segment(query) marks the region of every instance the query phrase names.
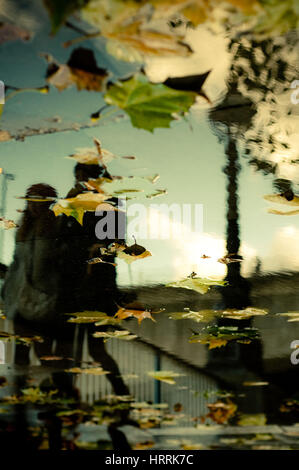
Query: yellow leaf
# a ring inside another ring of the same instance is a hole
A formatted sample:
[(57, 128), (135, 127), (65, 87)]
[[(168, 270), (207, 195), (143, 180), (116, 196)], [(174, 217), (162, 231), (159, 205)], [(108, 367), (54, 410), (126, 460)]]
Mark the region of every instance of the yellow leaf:
[(221, 347), (226, 345), (228, 341), (223, 339), (213, 339), (209, 340), (209, 349), (213, 349)]
[(192, 273), (189, 277), (180, 281), (174, 282), (166, 285), (166, 287), (173, 287), (184, 288), (194, 290), (200, 293), (200, 294), (204, 294), (208, 292), (210, 286), (219, 285), (226, 285), (226, 282), (221, 280), (215, 280), (213, 279), (196, 277), (195, 273)]
[(149, 374), (148, 375), (156, 380), (158, 380), (172, 385), (176, 383), (174, 379), (183, 375), (181, 374), (170, 371), (151, 371), (147, 373)]
[(87, 211), (92, 211), (101, 210), (105, 211), (110, 210), (116, 210), (112, 205), (106, 204), (105, 206), (101, 205), (107, 198), (107, 196), (102, 194), (89, 191), (90, 192), (81, 193), (73, 198), (61, 199), (51, 208), (56, 216), (63, 214), (74, 217), (82, 226), (84, 213)]
[(108, 371), (106, 371), (101, 368), (102, 367), (93, 368), (89, 368), (83, 369), (76, 367), (68, 369), (65, 370), (65, 373), (66, 372), (78, 374), (82, 374), (99, 375), (105, 375), (111, 373)]
[(239, 420), (238, 423), (239, 426), (262, 426), (266, 425), (267, 419), (265, 414), (259, 413), (261, 414), (242, 414)]
[(104, 338), (104, 340), (111, 339), (109, 338), (114, 338), (124, 340), (132, 340), (138, 337), (136, 336), (138, 335), (134, 335), (129, 332), (130, 331), (124, 330), (117, 330), (113, 332), (95, 332), (93, 335), (94, 337), (99, 338)]

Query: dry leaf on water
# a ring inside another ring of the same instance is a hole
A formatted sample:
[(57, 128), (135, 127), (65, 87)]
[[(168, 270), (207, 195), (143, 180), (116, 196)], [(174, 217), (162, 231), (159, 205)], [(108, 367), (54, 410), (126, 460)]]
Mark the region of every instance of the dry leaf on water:
[(78, 194), (76, 197), (72, 198), (61, 199), (51, 208), (56, 216), (63, 214), (74, 217), (82, 226), (83, 222), (83, 218), (86, 211), (94, 212), (97, 210), (109, 211), (113, 211), (118, 210), (110, 204), (103, 204), (107, 197), (106, 195), (89, 191), (87, 192)]
[(75, 84), (78, 90), (98, 91), (102, 91), (108, 74), (106, 70), (97, 66), (93, 51), (90, 49), (82, 48), (78, 48), (73, 50), (70, 58), (66, 64), (60, 64), (55, 61), (51, 55), (43, 54), (49, 65), (46, 74), (47, 82), (61, 91)]
[(97, 375), (97, 376), (101, 375), (105, 375), (111, 373), (108, 371), (106, 371), (101, 368), (102, 367), (91, 368), (87, 368), (83, 369), (78, 367), (73, 367), (75, 368), (66, 369), (65, 372), (67, 372), (77, 374), (82, 374)]
[(237, 410), (237, 405), (232, 402), (229, 400), (225, 403), (221, 401), (218, 401), (212, 404), (207, 404), (208, 410), (209, 408), (209, 413), (204, 417), (202, 418), (209, 418), (218, 424), (222, 425), (223, 424), (227, 423), (235, 414)]
[(148, 374), (148, 375), (156, 380), (158, 380), (172, 385), (176, 383), (174, 379), (183, 375), (181, 374), (170, 371), (151, 371), (146, 373)]
[(123, 308), (121, 307), (115, 315), (115, 318), (117, 318), (121, 320), (131, 317), (133, 317), (137, 318), (138, 322), (140, 325), (142, 321), (147, 318), (153, 320), (151, 321), (156, 322), (156, 320), (152, 317), (152, 313), (160, 313), (158, 312), (152, 312), (148, 310), (140, 310), (127, 308)]
[(103, 260), (99, 257), (97, 257), (87, 260), (87, 263), (91, 265), (98, 264), (100, 263), (109, 264), (113, 266), (118, 266), (114, 263), (108, 262)]
[(135, 242), (134, 244), (130, 246), (126, 246), (123, 250), (117, 252), (117, 256), (125, 261), (129, 264), (139, 259), (143, 259), (147, 257), (152, 256), (150, 252), (143, 247), (143, 246), (139, 245)]
[(1, 217), (0, 220), (0, 228), (4, 228), (6, 230), (14, 228), (16, 228), (19, 226), (12, 220), (6, 219)]
[[(299, 205), (299, 197), (294, 195), (291, 199), (284, 196), (285, 195), (277, 194), (273, 194), (271, 195), (266, 195), (265, 194), (264, 199), (270, 202), (273, 202), (278, 204), (287, 205), (290, 207), (298, 207)], [(299, 209), (296, 209), (288, 211), (284, 211), (273, 209), (268, 209), (268, 213), (279, 215), (295, 215), (299, 214)]]
[(294, 312), (282, 313), (278, 315), (288, 317), (288, 322), (298, 322), (299, 320), (299, 312), (293, 311)]
[(117, 330), (113, 332), (96, 332), (92, 335), (97, 338), (102, 338), (105, 340), (103, 341), (110, 339), (131, 340), (137, 338), (137, 335), (132, 335), (129, 331), (125, 330)]
[(166, 287), (171, 287), (184, 288), (194, 290), (202, 294), (207, 293), (211, 286), (223, 286), (227, 285), (227, 282), (222, 280), (217, 280), (206, 278), (201, 278), (196, 276), (196, 273), (191, 273), (191, 275), (181, 281), (177, 281), (166, 285)]
[(261, 413), (259, 414), (242, 414), (240, 418), (239, 417), (238, 425), (241, 426), (265, 426), (267, 421), (267, 418), (265, 414)]
[(106, 313), (97, 311), (81, 311), (83, 312), (78, 312), (69, 314), (67, 314), (72, 316), (73, 317), (68, 320), (68, 322), (73, 323), (96, 323), (97, 326), (108, 325), (108, 324), (113, 325), (118, 324), (122, 321), (121, 320), (108, 316)]
[(5, 131), (1, 130), (0, 131), (0, 142), (3, 142), (10, 141), (13, 137), (9, 132), (4, 130)]

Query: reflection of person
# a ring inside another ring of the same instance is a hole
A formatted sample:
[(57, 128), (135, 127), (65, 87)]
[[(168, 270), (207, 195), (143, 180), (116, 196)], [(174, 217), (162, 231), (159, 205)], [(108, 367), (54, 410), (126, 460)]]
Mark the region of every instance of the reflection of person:
[[(26, 192), (27, 204), (16, 237), (16, 246), (13, 261), (6, 274), (2, 293), (7, 318), (14, 320), (16, 334), (23, 336), (39, 335), (43, 337), (43, 343), (35, 343), (35, 349), (38, 357), (53, 354), (53, 343), (55, 339), (56, 349), (54, 354), (65, 358), (57, 364), (47, 360), (46, 364), (64, 369), (72, 366), (67, 358), (74, 357), (73, 349), (75, 325), (66, 321), (65, 313), (71, 313), (84, 310), (100, 310), (110, 314), (115, 313), (117, 306), (115, 301), (116, 289), (116, 274), (114, 265), (106, 263), (91, 266), (87, 264), (88, 257), (92, 256), (98, 241), (94, 232), (96, 220), (93, 213), (85, 213), (82, 227), (74, 218), (63, 216), (55, 217), (50, 205), (56, 197), (56, 190), (47, 184), (38, 184), (30, 187)], [(116, 394), (127, 394), (128, 390), (122, 380), (117, 364), (107, 352), (103, 341), (92, 337), (93, 327), (89, 327), (90, 338), (89, 343), (90, 354), (100, 363), (104, 369), (109, 371), (108, 377)], [(16, 349), (15, 362), (20, 365), (29, 364), (29, 347), (18, 344)], [(76, 360), (81, 361), (84, 329), (79, 327)], [(68, 381), (60, 377), (61, 388), (69, 388)]]
[[(65, 266), (65, 273), (67, 280), (65, 291), (66, 306), (68, 313), (86, 310), (104, 312), (109, 315), (115, 314), (118, 308), (119, 295), (116, 282), (115, 256), (111, 254), (100, 257), (106, 262), (89, 265), (86, 261), (100, 255), (100, 248), (107, 248), (115, 239), (98, 240), (95, 233), (95, 226), (99, 219), (95, 216), (94, 212), (85, 212), (82, 227), (74, 218), (62, 216), (64, 235), (64, 240), (67, 241), (68, 261)], [(128, 394), (129, 391), (122, 379), (117, 365), (113, 358), (107, 353), (103, 339), (93, 337), (94, 325), (79, 326), (79, 352), (83, 342), (84, 330), (88, 329), (88, 345), (90, 355), (97, 361), (101, 363), (102, 367), (110, 372), (107, 377), (111, 383), (116, 394)], [(76, 164), (75, 169), (75, 186), (67, 193), (67, 198), (74, 197), (87, 190), (83, 183), (91, 179), (95, 179), (102, 176), (109, 177), (105, 169), (98, 165)]]
[[(115, 258), (113, 254), (101, 256), (101, 248), (107, 248), (115, 239), (109, 239), (99, 240), (96, 235), (95, 230), (96, 225), (100, 218), (96, 217), (94, 212), (85, 212), (83, 219), (83, 224), (81, 227), (74, 218), (70, 217), (64, 218), (64, 237), (68, 244), (69, 261), (65, 267), (69, 281), (69, 291), (65, 298), (74, 300), (67, 306), (68, 310), (73, 312), (83, 310), (101, 310), (109, 314), (115, 313), (116, 306), (118, 295), (116, 284), (116, 279)], [(106, 170), (99, 165), (76, 164), (75, 169), (75, 186), (67, 193), (67, 198), (75, 197), (79, 194), (88, 191), (84, 183), (91, 179), (95, 179), (101, 177), (108, 177)], [(100, 256), (106, 262), (89, 265), (86, 261)], [(116, 234), (118, 228), (117, 223), (119, 214), (115, 213)], [(112, 203), (117, 204), (117, 200), (113, 199)], [(106, 217), (104, 211), (102, 217)]]
[[(59, 238), (59, 227), (58, 220), (50, 209), (51, 204), (57, 195), (54, 188), (46, 184), (35, 184), (28, 188), (25, 198), (29, 198), (16, 235), (16, 246), (13, 261), (6, 274), (2, 292), (4, 303), (5, 313), (8, 319), (14, 320), (16, 334), (27, 336), (35, 334), (45, 336), (43, 343), (36, 343), (35, 347), (38, 355), (51, 353), (53, 338), (57, 339), (61, 336), (70, 341), (59, 341), (60, 347), (63, 343), (65, 356), (71, 356), (71, 346), (74, 329), (72, 325), (65, 326), (65, 319), (62, 314), (62, 308), (59, 304), (60, 282), (60, 273), (62, 268), (61, 245)], [(17, 344), (15, 361), (19, 364), (29, 364), (29, 347)]]

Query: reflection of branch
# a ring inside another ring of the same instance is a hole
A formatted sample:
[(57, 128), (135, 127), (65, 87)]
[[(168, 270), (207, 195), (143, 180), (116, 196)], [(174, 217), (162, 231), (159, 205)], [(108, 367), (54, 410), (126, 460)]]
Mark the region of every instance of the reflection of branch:
[(89, 33), (67, 21), (65, 25), (76, 32), (80, 34), (80, 36), (70, 40), (64, 42), (63, 45), (66, 48), (79, 42), (101, 36), (101, 32), (100, 31), (92, 32), (94, 33)]
[[(26, 127), (25, 129), (17, 131), (15, 134), (11, 134), (11, 138), (17, 140), (24, 141), (26, 137), (29, 137), (39, 135), (52, 134), (62, 132), (76, 131), (77, 132), (83, 129), (94, 128), (106, 123), (108, 120), (101, 119), (97, 122), (79, 123), (74, 123), (62, 128), (48, 127), (50, 128), (34, 128)], [(120, 114), (115, 116), (111, 119), (112, 121), (119, 118), (124, 118), (125, 116), (124, 114)]]

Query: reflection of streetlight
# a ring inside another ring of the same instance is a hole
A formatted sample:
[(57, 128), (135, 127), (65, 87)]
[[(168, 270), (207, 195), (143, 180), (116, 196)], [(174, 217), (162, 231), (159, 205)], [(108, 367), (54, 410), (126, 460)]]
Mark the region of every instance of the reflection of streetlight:
[[(13, 181), (15, 178), (14, 174), (6, 173), (3, 168), (0, 168), (0, 174), (2, 181), (1, 201), (0, 204), (0, 217), (5, 217), (6, 207), (7, 182), (9, 181)], [(2, 229), (0, 232), (0, 258), (2, 259), (3, 254), (4, 242), (4, 232)]]

